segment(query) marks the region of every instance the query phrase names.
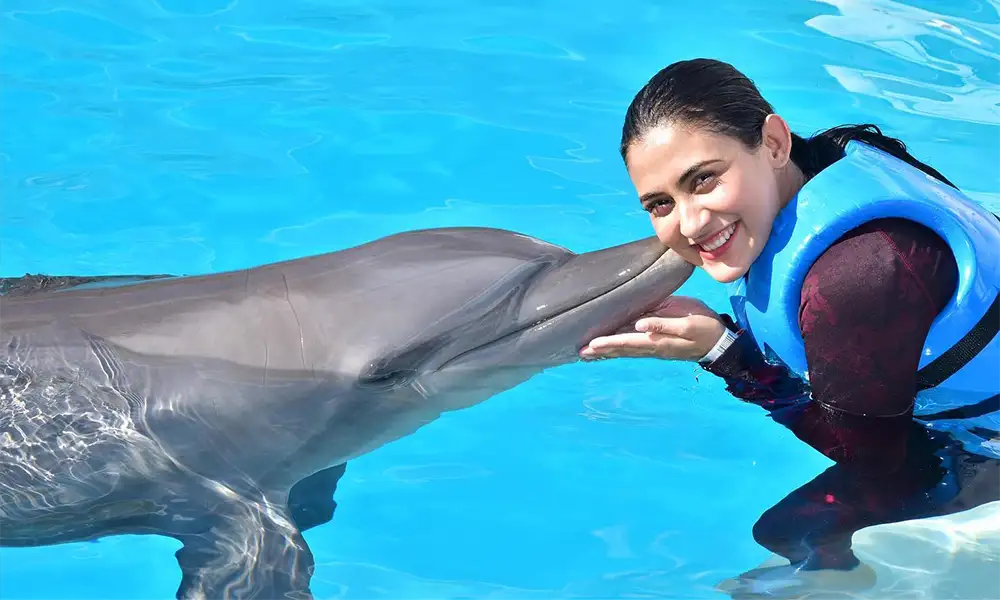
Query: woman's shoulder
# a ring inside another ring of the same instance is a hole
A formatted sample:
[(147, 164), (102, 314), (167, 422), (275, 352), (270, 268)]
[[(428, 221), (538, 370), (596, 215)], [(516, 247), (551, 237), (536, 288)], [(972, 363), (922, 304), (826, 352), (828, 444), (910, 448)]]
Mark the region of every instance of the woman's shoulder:
[(868, 222), (850, 231), (825, 250), (807, 272), (801, 294), (800, 307), (800, 322), (804, 314), (803, 309), (809, 302), (841, 311), (854, 311), (896, 306), (901, 310), (906, 306), (923, 305), (937, 313), (943, 308), (953, 294), (957, 283), (958, 270), (953, 253), (945, 241), (931, 229), (913, 221), (900, 218), (886, 218)]

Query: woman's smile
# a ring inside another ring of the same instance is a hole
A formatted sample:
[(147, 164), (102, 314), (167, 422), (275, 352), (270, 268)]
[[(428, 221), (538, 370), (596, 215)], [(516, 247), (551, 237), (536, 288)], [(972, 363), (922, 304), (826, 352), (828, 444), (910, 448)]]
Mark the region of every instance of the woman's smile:
[(739, 227), (739, 221), (731, 224), (720, 231), (707, 237), (695, 244), (703, 258), (710, 260), (714, 260), (720, 258), (732, 245), (735, 238), (735, 234)]

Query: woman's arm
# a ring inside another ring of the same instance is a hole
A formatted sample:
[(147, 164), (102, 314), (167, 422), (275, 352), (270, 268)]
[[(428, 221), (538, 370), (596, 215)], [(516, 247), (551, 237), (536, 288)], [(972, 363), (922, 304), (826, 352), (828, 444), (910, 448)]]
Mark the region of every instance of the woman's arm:
[(955, 291), (958, 270), (952, 253), (943, 240), (924, 226), (902, 219), (882, 219), (864, 225), (840, 239), (820, 257), (807, 274), (802, 290), (799, 317), (810, 373), (811, 403), (796, 402), (805, 386), (782, 367), (768, 364), (749, 336), (740, 333), (734, 343), (705, 369), (726, 379), (728, 390), (736, 397), (762, 406), (800, 438), (833, 460), (868, 471), (884, 473), (895, 470), (905, 457), (906, 437), (911, 422), (919, 357), (931, 324)]
[(901, 219), (883, 219), (866, 224), (843, 237), (819, 258), (806, 276), (801, 295), (799, 322), (804, 341), (814, 402), (786, 418), (791, 429), (799, 437), (838, 463), (850, 464), (861, 470), (879, 473), (895, 471), (904, 460), (916, 389), (917, 370), (924, 343), (932, 323), (956, 290), (958, 269), (952, 252), (940, 237), (919, 224)]
[(809, 394), (809, 387), (805, 382), (793, 374), (785, 366), (768, 362), (749, 333), (743, 332), (729, 315), (720, 315), (729, 330), (735, 333), (735, 339), (715, 360), (704, 366), (705, 370), (724, 379), (728, 392), (739, 399), (759, 405), (767, 409), (772, 410), (794, 404)]

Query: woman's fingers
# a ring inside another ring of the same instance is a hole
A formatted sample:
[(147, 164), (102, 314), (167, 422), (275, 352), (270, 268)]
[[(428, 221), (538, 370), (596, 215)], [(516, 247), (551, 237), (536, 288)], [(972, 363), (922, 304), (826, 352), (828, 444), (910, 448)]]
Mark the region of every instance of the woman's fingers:
[(715, 312), (711, 309), (702, 301), (696, 298), (687, 296), (671, 296), (664, 299), (652, 312), (652, 316), (665, 317), (682, 317), (694, 315), (717, 316)]
[(602, 358), (633, 357), (647, 357), (674, 358), (686, 355), (687, 341), (670, 336), (656, 333), (640, 333), (625, 333), (600, 337), (591, 341), (589, 345), (580, 351), (580, 356), (585, 359)]
[(682, 338), (687, 338), (690, 332), (690, 322), (688, 318), (645, 317), (637, 321), (635, 325), (635, 330), (643, 333), (658, 334)]
[(613, 335), (593, 339), (588, 346), (597, 351), (630, 349), (631, 350), (653, 350), (657, 347), (655, 337), (645, 333), (622, 333)]

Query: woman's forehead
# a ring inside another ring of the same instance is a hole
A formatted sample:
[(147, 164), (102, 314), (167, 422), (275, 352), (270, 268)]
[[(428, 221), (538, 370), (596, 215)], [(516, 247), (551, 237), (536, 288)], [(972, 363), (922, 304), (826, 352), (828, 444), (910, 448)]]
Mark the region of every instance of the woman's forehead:
[(665, 125), (654, 128), (637, 140), (629, 152), (629, 171), (635, 175), (644, 178), (655, 174), (658, 178), (677, 178), (693, 165), (710, 160), (726, 159), (738, 150), (739, 142), (731, 138), (704, 130), (682, 126)]

